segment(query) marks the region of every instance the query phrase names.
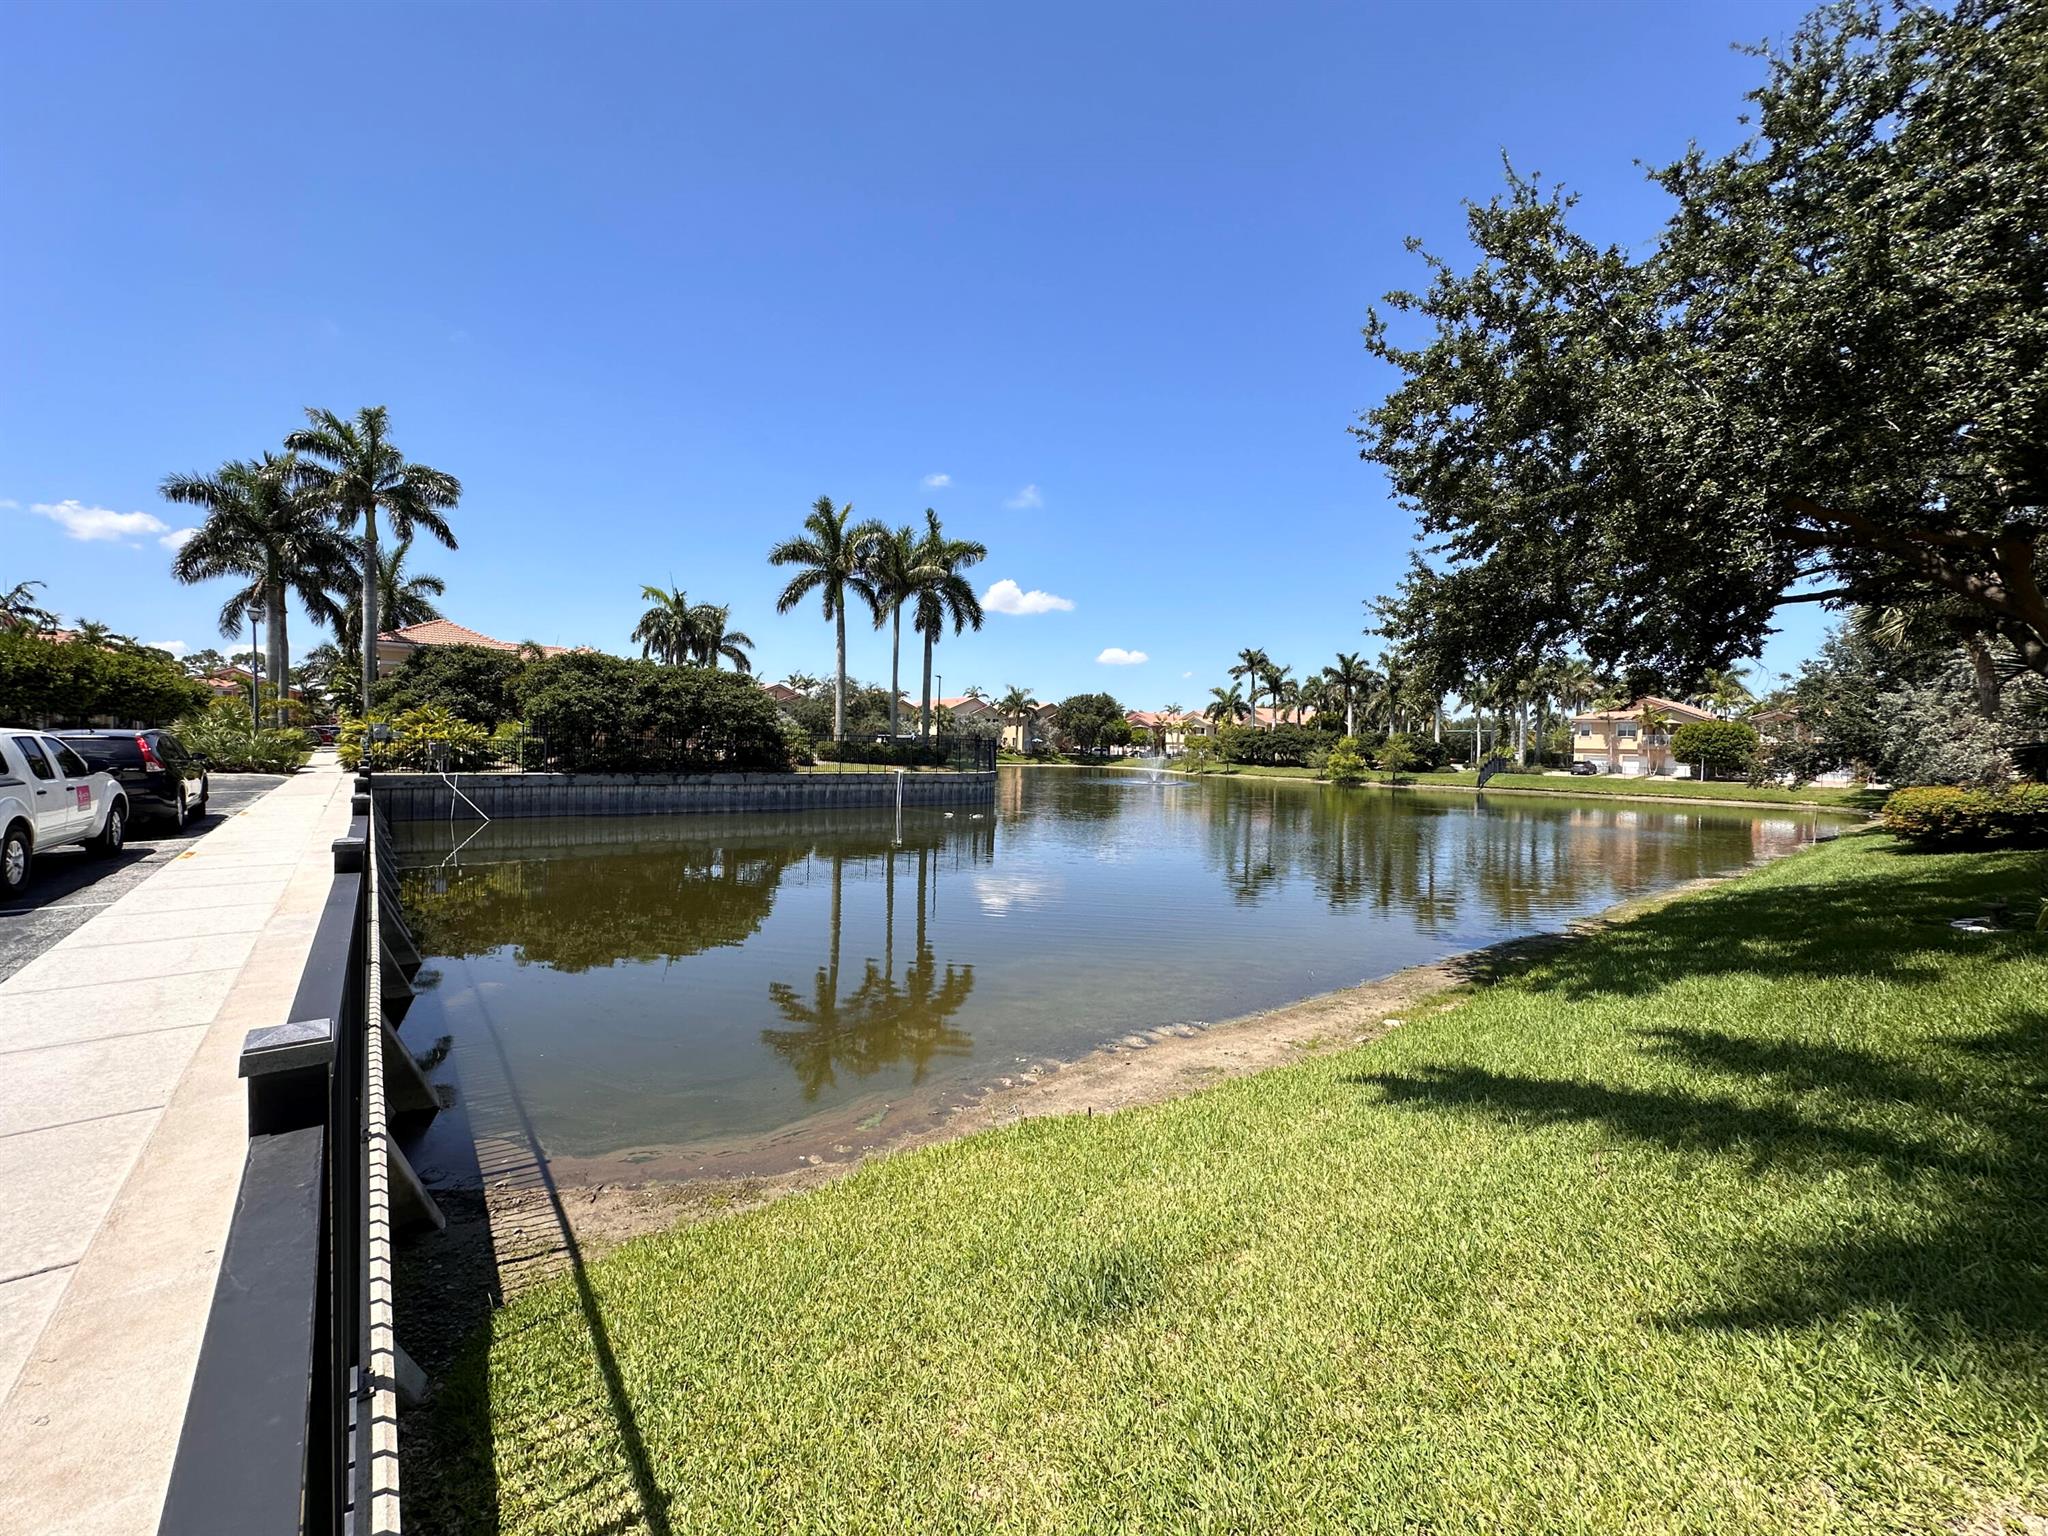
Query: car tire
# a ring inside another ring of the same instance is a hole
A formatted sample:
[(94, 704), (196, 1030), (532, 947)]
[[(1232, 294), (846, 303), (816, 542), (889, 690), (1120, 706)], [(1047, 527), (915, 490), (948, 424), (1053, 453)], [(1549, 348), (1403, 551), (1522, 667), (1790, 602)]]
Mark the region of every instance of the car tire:
[(174, 814), (174, 829), (182, 833), (187, 826), (190, 816), (186, 790), (181, 783), (177, 793)]
[(202, 819), (207, 815), (210, 793), (210, 778), (203, 776), (201, 791), (195, 814)]
[(32, 849), (27, 829), (18, 825), (9, 828), (0, 840), (0, 895), (10, 896), (22, 890), (28, 884), (32, 863)]
[(105, 824), (101, 830), (91, 841), (92, 850), (97, 854), (109, 856), (119, 853), (125, 844), (127, 810), (126, 801), (118, 800), (110, 806)]

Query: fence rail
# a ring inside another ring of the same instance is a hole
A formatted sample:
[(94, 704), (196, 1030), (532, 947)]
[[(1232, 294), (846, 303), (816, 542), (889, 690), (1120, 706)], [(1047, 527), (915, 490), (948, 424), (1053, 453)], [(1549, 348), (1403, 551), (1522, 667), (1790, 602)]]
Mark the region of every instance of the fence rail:
[(391, 856), (380, 817), (360, 780), (348, 834), (333, 843), (334, 875), (287, 1019), (249, 1032), (239, 1064), (248, 1085), (249, 1147), (159, 1526), (160, 1536), (393, 1536), (400, 1530), (395, 1458), (397, 1394), (416, 1376), (390, 1332), (392, 1205), (438, 1225), (440, 1218), (390, 1135), (393, 1114), (432, 1113), (436, 1103), (394, 1030), (412, 993), (407, 979), (419, 961), (395, 907)]

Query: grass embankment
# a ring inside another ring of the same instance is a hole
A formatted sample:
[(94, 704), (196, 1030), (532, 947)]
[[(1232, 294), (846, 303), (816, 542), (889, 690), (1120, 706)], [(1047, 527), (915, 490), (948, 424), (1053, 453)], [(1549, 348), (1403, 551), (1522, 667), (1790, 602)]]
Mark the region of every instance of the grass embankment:
[[(1489, 781), (1488, 789), (1537, 791), (1577, 797), (1612, 795), (1628, 798), (1681, 798), (1734, 803), (1810, 805), (1858, 810), (1876, 810), (1885, 798), (1884, 792), (1852, 786), (1754, 786), (1741, 782), (1643, 778), (1609, 775), (1579, 777), (1501, 773)], [(1403, 774), (1399, 787), (1419, 789), (1475, 788), (1477, 781), (1476, 771)], [(1318, 780), (1318, 771), (1306, 767), (1242, 765), (1213, 771), (1244, 778), (1268, 777)], [(1363, 788), (1388, 788), (1385, 774), (1376, 772)]]
[(1993, 1532), (2048, 1508), (2048, 942), (2032, 934), (1960, 935), (1947, 922), (2002, 897), (2031, 912), (2048, 856), (1911, 856), (1875, 832), (1856, 834), (1591, 935), (1384, 1038), (1158, 1106), (1102, 1118), (1042, 1120), (885, 1160), (826, 1190), (636, 1243), (519, 1299), (497, 1317), (491, 1345), (442, 1389), (435, 1459), (449, 1483), (409, 1505), (410, 1519), (502, 1531)]

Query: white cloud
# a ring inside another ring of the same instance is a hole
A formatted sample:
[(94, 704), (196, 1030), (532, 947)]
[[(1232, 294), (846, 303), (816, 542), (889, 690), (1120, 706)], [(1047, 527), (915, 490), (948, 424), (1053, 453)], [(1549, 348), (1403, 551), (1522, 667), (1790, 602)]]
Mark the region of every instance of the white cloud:
[(941, 472), (936, 472), (925, 476), (922, 483), (929, 488), (943, 488), (948, 487), (952, 484), (950, 474)]
[(157, 541), (164, 548), (174, 551), (179, 550), (199, 532), (198, 528), (175, 529), (165, 533)]
[(1012, 509), (1027, 509), (1043, 507), (1043, 498), (1039, 487), (1034, 483), (1023, 487), (1011, 498), (1006, 502), (1006, 506)]
[(979, 600), (987, 611), (1012, 615), (1033, 615), (1056, 611), (1070, 611), (1075, 607), (1072, 601), (1041, 590), (1023, 591), (1014, 580), (1004, 578), (993, 583)]
[(1183, 679), (1191, 679), (1193, 676), (1192, 670), (1184, 671), (1181, 675)]
[(97, 506), (88, 507), (74, 498), (52, 504), (42, 503), (31, 504), (28, 511), (58, 523), (72, 539), (89, 542), (113, 542), (155, 535), (169, 547), (176, 547), (190, 532), (174, 532), (162, 519), (143, 511), (120, 512)]
[(1095, 659), (1098, 664), (1124, 666), (1143, 664), (1148, 661), (1148, 654), (1140, 650), (1129, 650), (1113, 646), (1104, 649)]
[(181, 640), (160, 640), (147, 643), (149, 647), (165, 651), (176, 657), (182, 658), (190, 652), (191, 648), (187, 643)]

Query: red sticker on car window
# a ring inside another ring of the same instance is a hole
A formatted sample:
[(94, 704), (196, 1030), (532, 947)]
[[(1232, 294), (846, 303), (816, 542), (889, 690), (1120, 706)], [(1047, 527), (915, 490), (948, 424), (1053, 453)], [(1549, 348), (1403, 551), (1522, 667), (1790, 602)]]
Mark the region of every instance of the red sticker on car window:
[(81, 785), (75, 787), (77, 799), (77, 809), (89, 809), (91, 805), (91, 792), (89, 786)]

